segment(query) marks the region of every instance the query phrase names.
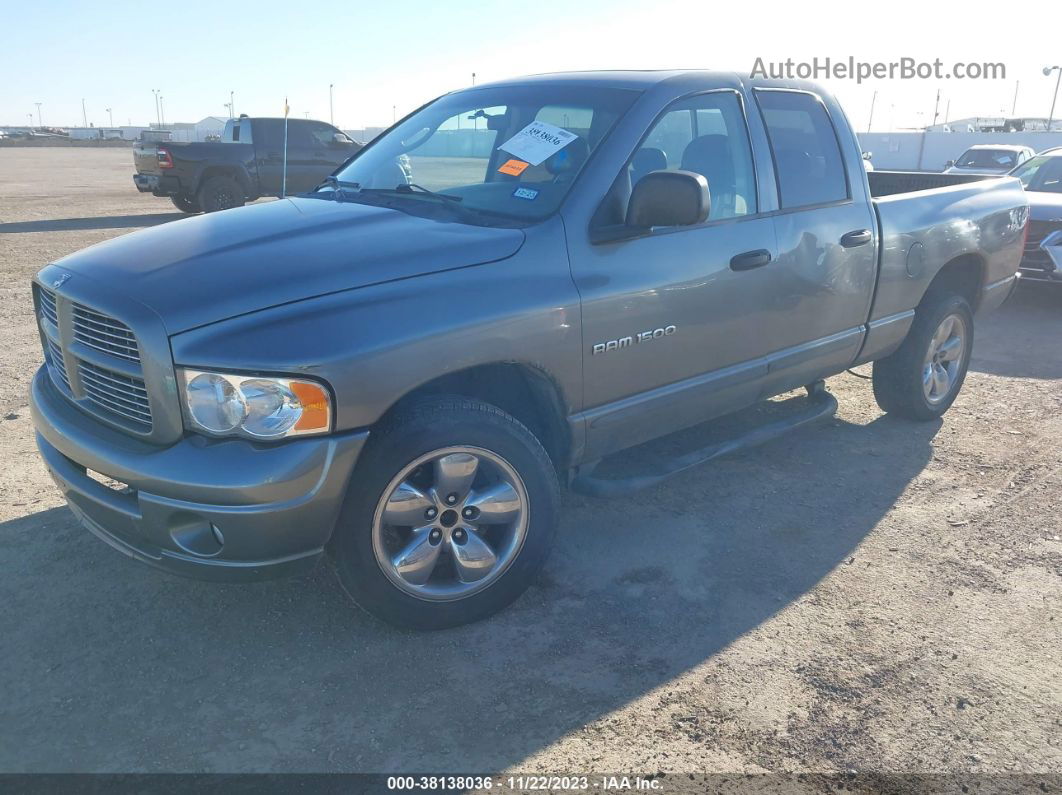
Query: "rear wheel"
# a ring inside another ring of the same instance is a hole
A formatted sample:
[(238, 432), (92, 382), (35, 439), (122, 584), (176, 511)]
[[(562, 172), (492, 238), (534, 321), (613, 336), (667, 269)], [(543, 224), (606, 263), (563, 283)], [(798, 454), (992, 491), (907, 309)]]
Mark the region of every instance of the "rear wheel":
[(204, 212), (214, 212), (244, 205), (245, 200), (243, 189), (235, 180), (226, 176), (215, 176), (206, 180), (197, 194), (198, 203)]
[(507, 606), (529, 586), (547, 558), (557, 523), (559, 489), (556, 473), (543, 447), (527, 428), (495, 406), (455, 397), (432, 400), (403, 411), (372, 437), (353, 477), (331, 547), (343, 585), (358, 604), (377, 617), (400, 627), (437, 630), (482, 619)]
[(884, 411), (917, 420), (931, 420), (942, 416), (953, 403), (965, 379), (973, 343), (973, 318), (971, 309), (965, 298), (952, 294), (930, 294), (919, 307), (908, 335), (898, 350), (889, 356), (873, 364), (873, 385), (876, 402)]
[(175, 207), (182, 212), (190, 214), (202, 212), (199, 202), (195, 198), (182, 194), (171, 196), (171, 200)]

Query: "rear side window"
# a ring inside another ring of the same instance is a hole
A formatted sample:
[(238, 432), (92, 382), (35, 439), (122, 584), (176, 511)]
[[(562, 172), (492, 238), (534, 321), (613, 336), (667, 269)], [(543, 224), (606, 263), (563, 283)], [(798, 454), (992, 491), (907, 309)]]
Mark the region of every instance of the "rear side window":
[(790, 208), (841, 201), (849, 197), (848, 185), (836, 132), (823, 104), (812, 94), (777, 91), (757, 91), (756, 96), (765, 122), (776, 167), (781, 207)]

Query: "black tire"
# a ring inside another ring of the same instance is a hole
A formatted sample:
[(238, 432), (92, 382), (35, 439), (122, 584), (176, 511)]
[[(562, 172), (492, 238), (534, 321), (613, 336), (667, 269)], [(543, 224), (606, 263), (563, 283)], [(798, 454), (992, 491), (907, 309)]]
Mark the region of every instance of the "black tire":
[(199, 202), (195, 198), (182, 194), (171, 196), (171, 201), (178, 210), (184, 213), (191, 214), (202, 212)]
[[(901, 346), (888, 357), (873, 363), (873, 388), (876, 402), (883, 411), (913, 420), (927, 421), (939, 418), (949, 409), (961, 389), (966, 375), (974, 339), (973, 315), (969, 303), (960, 295), (930, 292), (918, 307), (911, 329)], [(922, 383), (931, 341), (945, 319), (952, 316), (963, 324), (963, 351), (956, 361), (956, 372), (950, 380), (950, 387), (941, 398), (932, 401), (926, 394)]]
[(226, 176), (216, 176), (208, 179), (203, 183), (197, 195), (198, 203), (204, 212), (209, 213), (241, 206), (245, 203), (245, 196), (243, 190), (236, 180)]
[[(342, 584), (356, 603), (375, 617), (398, 627), (424, 630), (448, 628), (480, 620), (510, 605), (533, 581), (548, 557), (555, 535), (559, 506), (559, 487), (556, 471), (538, 439), (521, 423), (493, 405), (458, 397), (442, 397), (420, 402), (398, 411), (382, 428), (373, 432), (353, 475), (329, 549), (334, 558)], [(432, 452), (455, 446), (478, 447), (505, 460), (517, 473), (526, 492), (527, 520), (522, 544), (506, 568), (482, 590), (451, 601), (431, 601), (407, 593), (389, 579), (374, 553), (373, 526), (377, 508), (393, 480), (411, 463)]]

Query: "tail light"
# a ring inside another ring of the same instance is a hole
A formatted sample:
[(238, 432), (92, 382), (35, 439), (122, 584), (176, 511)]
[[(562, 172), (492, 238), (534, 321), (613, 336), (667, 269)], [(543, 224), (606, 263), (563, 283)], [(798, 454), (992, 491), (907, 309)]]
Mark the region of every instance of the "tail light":
[(172, 156), (168, 149), (159, 147), (157, 151), (158, 167), (161, 169), (170, 169), (174, 167)]

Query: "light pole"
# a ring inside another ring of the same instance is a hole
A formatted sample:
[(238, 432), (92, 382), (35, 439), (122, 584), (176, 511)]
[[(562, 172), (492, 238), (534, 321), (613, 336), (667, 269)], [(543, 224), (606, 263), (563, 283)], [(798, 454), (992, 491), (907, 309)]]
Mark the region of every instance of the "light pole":
[(396, 105), (393, 105), (393, 125), (396, 121)]
[(85, 101), (82, 97), (83, 123), (84, 127), (88, 127), (86, 107), (85, 106)]
[(29, 121), (29, 127), (32, 132), (33, 128), (32, 121), (33, 117), (32, 113), (27, 113), (27, 117)]
[(1056, 65), (1057, 66), (1044, 67), (1043, 72), (1044, 76), (1050, 76), (1052, 71), (1058, 71), (1060, 76), (1056, 80), (1056, 86), (1054, 94), (1050, 113), (1047, 126), (1047, 130), (1050, 131), (1052, 126), (1059, 88), (1059, 84), (1062, 83), (1062, 66)]
[(877, 89), (873, 92), (867, 129), (868, 134), (871, 130), (872, 120), (873, 122), (874, 109), (876, 101), (877, 93)]
[(41, 108), (42, 102), (37, 102), (33, 104), (35, 104), (37, 108), (38, 120), (38, 128), (43, 127), (41, 119)]
[(230, 119), (234, 118), (232, 112), (232, 104), (231, 102), (229, 103), (223, 103), (223, 107), (225, 107), (228, 111), (229, 117)]
[(112, 127), (114, 126), (113, 121), (113, 116), (112, 109), (110, 108), (106, 108), (106, 112), (109, 114), (110, 126)]
[(164, 110), (163, 97), (160, 92), (158, 97), (159, 107), (160, 113), (161, 125), (165, 126), (165, 117)]
[(330, 118), (330, 122), (334, 127), (334, 106), (333, 102), (334, 94), (334, 84), (330, 84), (329, 87)]
[(157, 120), (157, 126), (161, 129), (162, 125), (159, 98), (160, 90), (156, 89), (151, 89), (155, 99)]

